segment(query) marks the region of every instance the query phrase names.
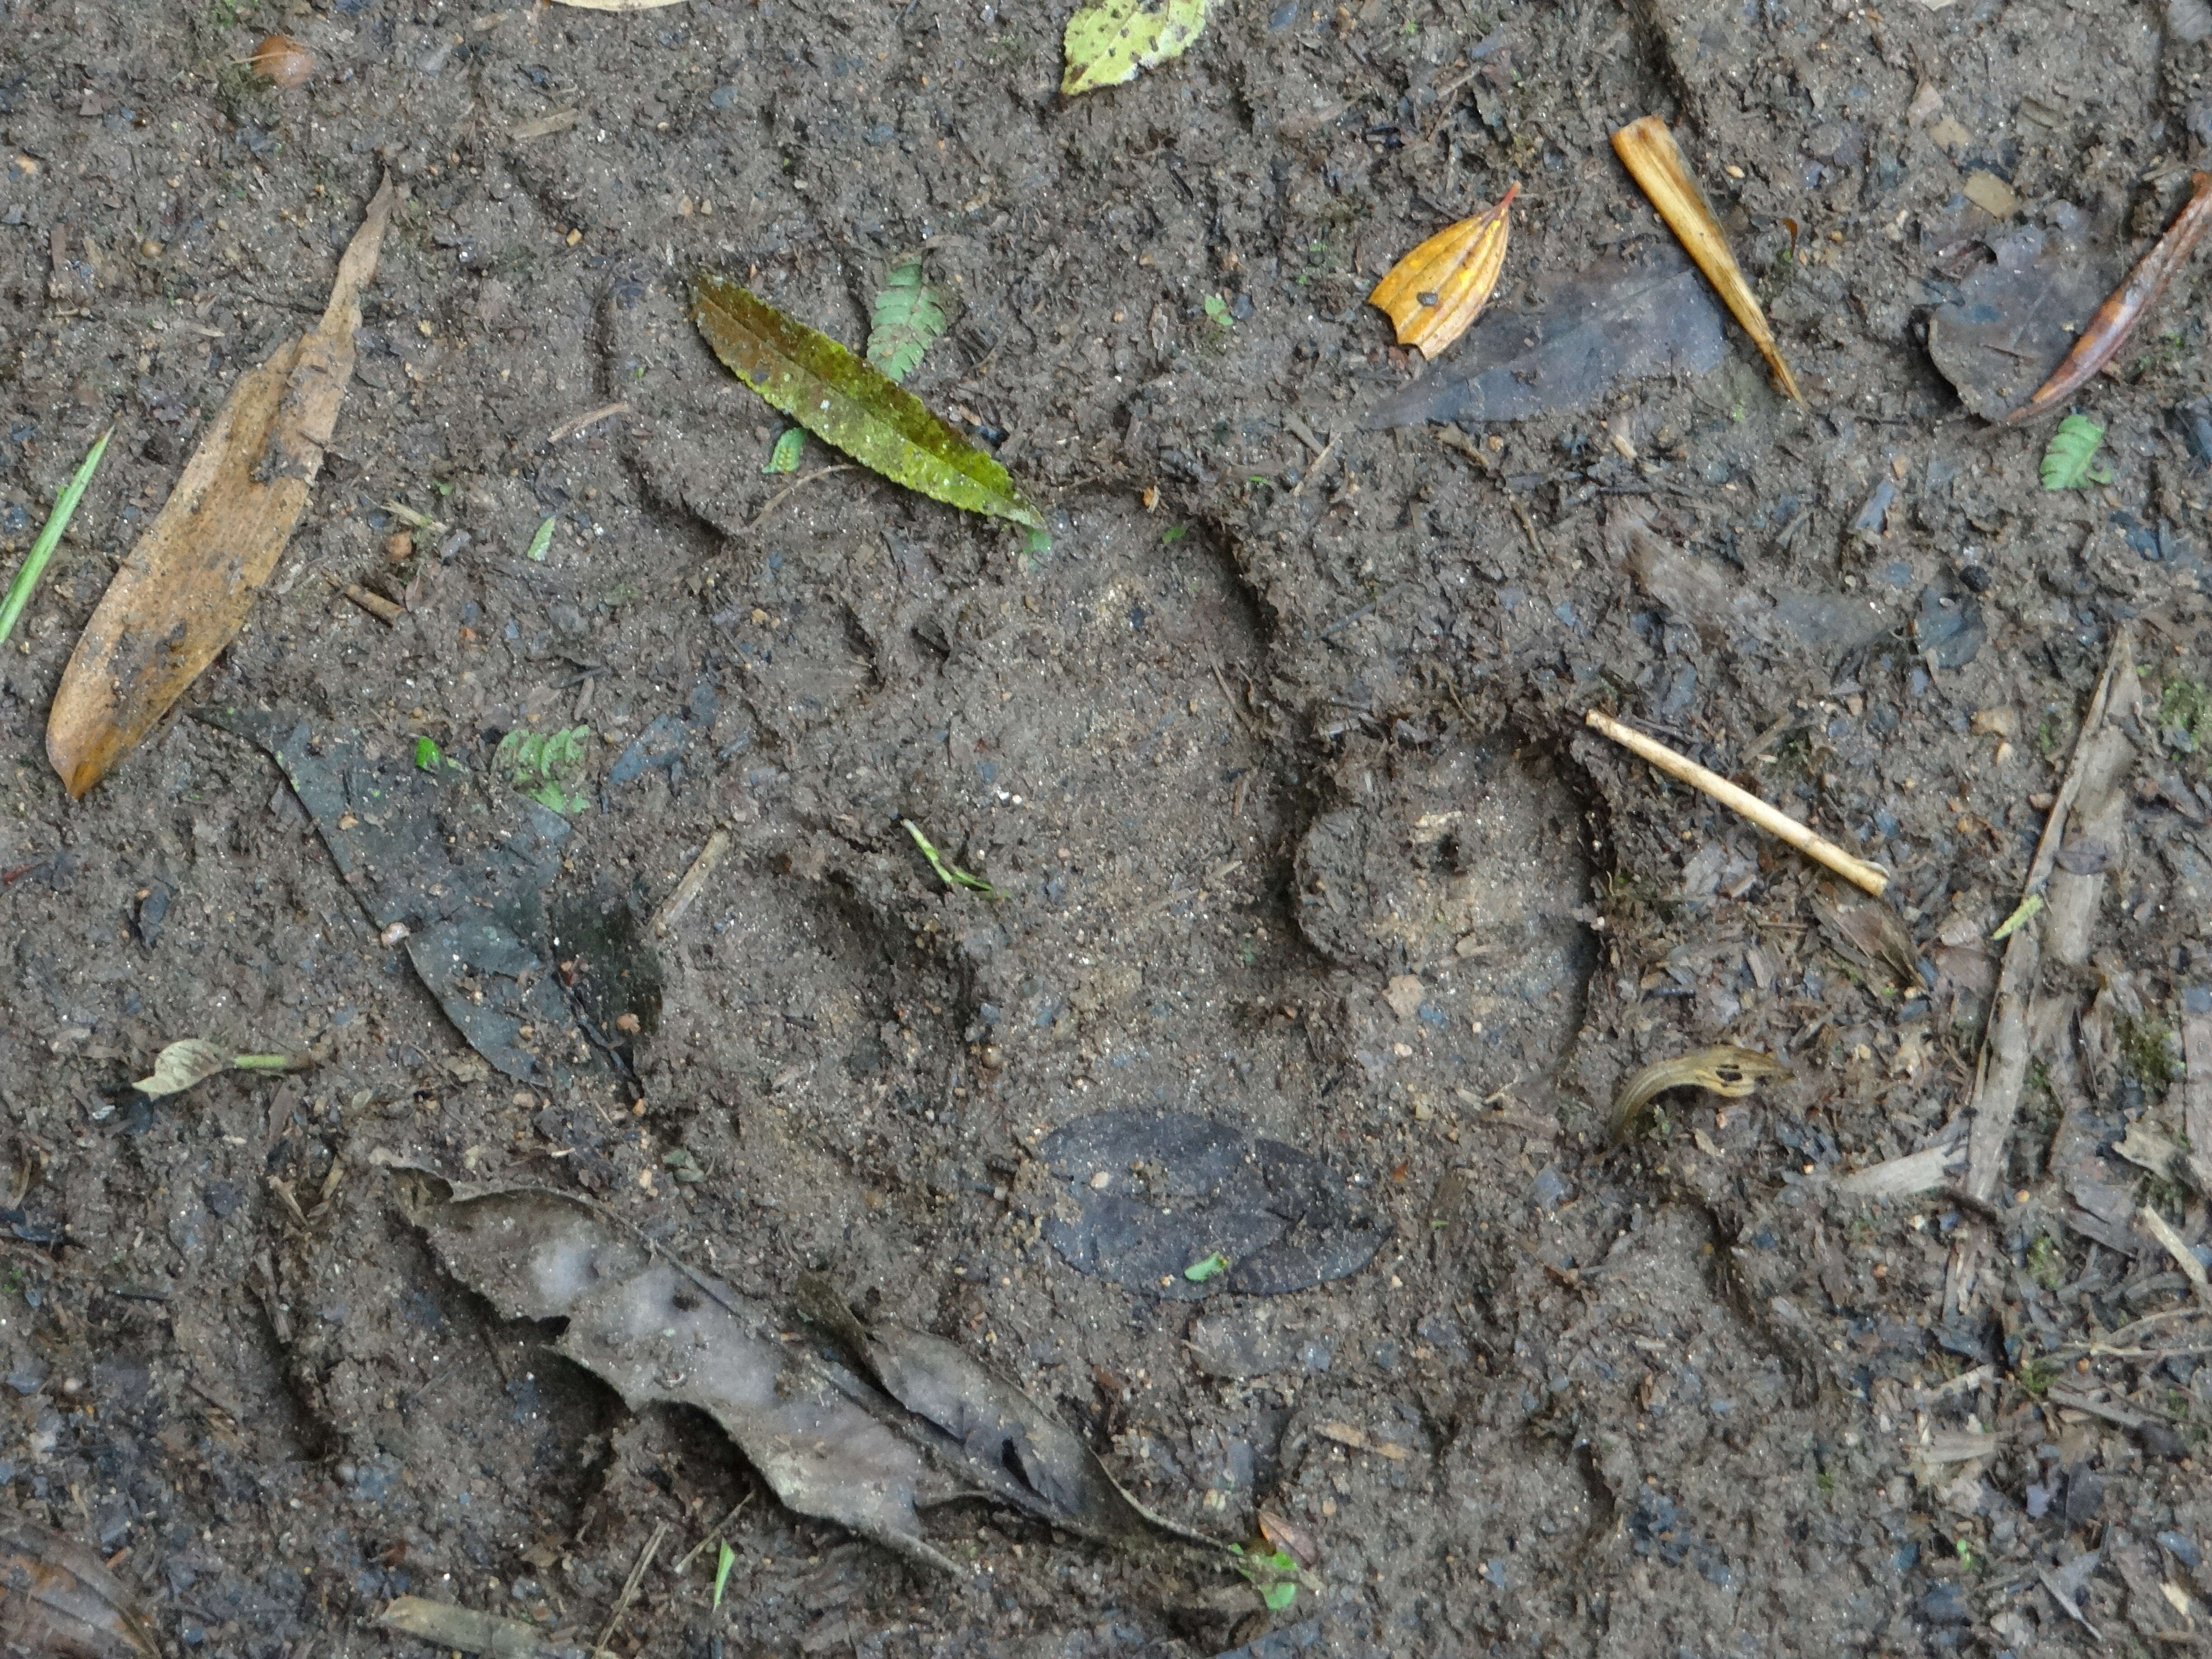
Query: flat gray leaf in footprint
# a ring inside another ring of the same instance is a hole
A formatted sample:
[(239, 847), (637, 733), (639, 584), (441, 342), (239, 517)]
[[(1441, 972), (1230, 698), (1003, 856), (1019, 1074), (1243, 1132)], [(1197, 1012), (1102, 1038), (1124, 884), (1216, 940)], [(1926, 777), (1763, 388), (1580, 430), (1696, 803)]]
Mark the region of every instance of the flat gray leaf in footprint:
[(1502, 422), (1587, 405), (1619, 383), (1668, 374), (1703, 374), (1718, 366), (1727, 351), (1723, 319), (1703, 276), (1674, 246), (1656, 243), (1630, 256), (1607, 256), (1553, 288), (1539, 308), (1518, 313), (1492, 311), (1476, 325), (1443, 367), (1382, 400), (1362, 420), (1365, 429), (1376, 430), (1431, 422)]
[(1133, 1542), (1156, 1530), (1206, 1544), (1212, 1542), (1153, 1516), (1123, 1492), (1076, 1432), (951, 1341), (890, 1322), (865, 1323), (854, 1316), (834, 1287), (819, 1276), (809, 1276), (799, 1286), (800, 1310), (830, 1335), (862, 1370), (914, 1416), (939, 1455), (953, 1461), (978, 1487), (1015, 1506), (1080, 1534), (1103, 1541)]
[(471, 1195), (412, 1170), (411, 1212), (450, 1271), (509, 1318), (567, 1321), (557, 1350), (613, 1387), (633, 1409), (663, 1401), (701, 1409), (732, 1439), (788, 1509), (840, 1524), (921, 1565), (951, 1571), (954, 1565), (921, 1536), (916, 1507), (965, 1495), (931, 1470), (921, 1454), (883, 1419), (897, 1410), (862, 1381), (821, 1361), (805, 1345), (784, 1340), (771, 1310), (712, 1277), (687, 1269), (648, 1249), (585, 1201), (542, 1189), (512, 1189)]
[[(1326, 1164), (1290, 1146), (1222, 1121), (1196, 1115), (1130, 1110), (1103, 1113), (1064, 1126), (1042, 1142), (1039, 1157), (1067, 1187), (1044, 1224), (1043, 1235), (1071, 1265), (1133, 1290), (1170, 1299), (1197, 1300), (1222, 1290), (1245, 1294), (1282, 1294), (1345, 1276), (1367, 1265), (1389, 1234), (1388, 1226), (1353, 1208), (1341, 1177)], [(1218, 1255), (1227, 1271), (1212, 1272), (1206, 1265)]]
[(1992, 422), (2027, 400), (2071, 348), (2077, 333), (2117, 284), (2122, 270), (2111, 251), (2111, 237), (2099, 237), (2087, 215), (2062, 205), (2051, 228), (2027, 226), (1990, 244), (1995, 258), (1959, 283), (1956, 297), (1931, 313), (1927, 339), (1930, 357), (1972, 412)]
[(359, 738), (313, 732), (305, 719), (282, 713), (228, 706), (200, 718), (263, 746), (277, 763), (320, 835), (345, 883), (378, 927), (406, 926), (405, 950), (418, 975), (469, 1043), (502, 1073), (525, 1082), (566, 1082), (593, 1066), (594, 1053), (539, 947), (548, 933), (544, 895), (557, 878), (570, 827), (560, 815), (510, 791), (491, 788), (456, 766), (418, 767), (409, 751), (374, 759)]

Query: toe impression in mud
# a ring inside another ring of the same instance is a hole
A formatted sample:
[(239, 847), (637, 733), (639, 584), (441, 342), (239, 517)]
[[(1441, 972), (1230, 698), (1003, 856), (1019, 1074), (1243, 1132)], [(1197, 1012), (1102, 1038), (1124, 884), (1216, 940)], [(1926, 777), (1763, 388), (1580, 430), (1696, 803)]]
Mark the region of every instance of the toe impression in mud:
[(313, 331), (287, 342), (238, 380), (158, 515), (121, 565), (70, 657), (49, 715), (47, 755), (73, 799), (81, 797), (138, 742), (235, 636), (307, 506), (351, 379), (362, 292), (373, 276), (397, 193), (387, 177), (342, 258), (322, 319)]
[(1779, 387), (1796, 403), (1805, 403), (1754, 293), (1742, 274), (1719, 223), (1691, 174), (1670, 131), (1659, 117), (1645, 116), (1613, 132), (1611, 142), (1623, 163), (1746, 331), (1767, 362)]

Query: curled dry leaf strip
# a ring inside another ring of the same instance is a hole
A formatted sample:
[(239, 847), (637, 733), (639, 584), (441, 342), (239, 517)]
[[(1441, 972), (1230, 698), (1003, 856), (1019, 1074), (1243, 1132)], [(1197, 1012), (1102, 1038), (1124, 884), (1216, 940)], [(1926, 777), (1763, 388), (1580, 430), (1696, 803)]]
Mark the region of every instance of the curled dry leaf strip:
[(2027, 401), (2004, 416), (2004, 423), (2017, 424), (2036, 418), (2059, 406), (2110, 362), (2178, 271), (2212, 222), (2212, 173), (2199, 171), (2192, 176), (2193, 192), (2166, 230), (2133, 269), (2125, 282), (2100, 306), (2057, 368)]
[(0, 1532), (0, 1653), (50, 1656), (52, 1659), (157, 1659), (160, 1650), (155, 1633), (127, 1588), (89, 1552), (57, 1534), (27, 1526)]
[(1425, 240), (1399, 261), (1370, 294), (1368, 301), (1390, 316), (1399, 344), (1416, 347), (1433, 360), (1470, 327), (1486, 307), (1499, 279), (1510, 236), (1509, 210), (1521, 190), (1517, 182), (1489, 210), (1459, 222)]
[(1729, 1099), (1750, 1096), (1762, 1079), (1790, 1076), (1788, 1066), (1768, 1054), (1729, 1044), (1720, 1044), (1644, 1066), (1629, 1079), (1615, 1099), (1609, 1119), (1612, 1135), (1617, 1139), (1623, 1136), (1642, 1107), (1661, 1093), (1679, 1087), (1698, 1087)]
[(1784, 392), (1802, 404), (1804, 401), (1756, 297), (1741, 270), (1714, 214), (1689, 172), (1670, 131), (1658, 116), (1645, 116), (1613, 132), (1611, 142), (1625, 166), (1758, 347)]

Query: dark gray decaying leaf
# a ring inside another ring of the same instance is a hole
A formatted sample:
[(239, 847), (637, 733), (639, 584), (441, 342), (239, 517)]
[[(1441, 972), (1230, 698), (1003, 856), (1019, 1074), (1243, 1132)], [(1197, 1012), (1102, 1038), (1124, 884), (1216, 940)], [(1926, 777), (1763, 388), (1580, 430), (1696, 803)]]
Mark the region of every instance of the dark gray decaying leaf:
[(558, 813), (453, 766), (418, 767), (407, 744), (393, 742), (389, 756), (374, 759), (358, 738), (312, 732), (307, 721), (293, 714), (226, 707), (203, 714), (210, 723), (258, 743), (275, 758), (320, 835), (346, 884), (379, 927), (405, 926), (404, 948), (418, 975), (471, 1046), (502, 1073), (521, 1081), (568, 1081), (606, 1064), (580, 1027), (551, 969), (545, 895), (558, 878), (571, 827)]
[(1928, 335), (1929, 355), (1972, 413), (1994, 421), (2026, 401), (2069, 352), (2081, 328), (2111, 292), (2122, 274), (2113, 235), (2101, 234), (2080, 210), (2061, 204), (2051, 230), (2029, 226), (1990, 244), (1996, 260), (1967, 275), (1958, 285), (1957, 297), (1930, 315)]
[(1004, 1503), (1095, 1540), (1127, 1544), (1160, 1533), (1219, 1550), (1219, 1546), (1152, 1516), (1121, 1492), (1076, 1434), (951, 1341), (887, 1322), (863, 1323), (818, 1275), (801, 1281), (801, 1309), (865, 1375), (793, 1334), (776, 1310), (669, 1256), (585, 1200), (534, 1188), (477, 1192), (399, 1165), (410, 1212), (450, 1270), (508, 1317), (568, 1321), (557, 1349), (616, 1389), (633, 1409), (659, 1401), (692, 1406), (714, 1419), (792, 1510), (841, 1524), (921, 1565), (950, 1569), (953, 1564), (921, 1536), (920, 1510), (979, 1495)]
[(471, 1194), (409, 1171), (411, 1212), (450, 1271), (510, 1318), (568, 1321), (557, 1350), (613, 1387), (632, 1409), (662, 1401), (702, 1410), (737, 1443), (785, 1504), (798, 1513), (837, 1522), (920, 1564), (951, 1571), (952, 1563), (921, 1537), (916, 1506), (964, 1495), (931, 1470), (918, 1450), (881, 1419), (895, 1409), (860, 1379), (824, 1364), (805, 1345), (784, 1340), (771, 1310), (711, 1277), (690, 1271), (655, 1253), (583, 1200), (536, 1188)]
[[(1367, 1265), (1389, 1234), (1388, 1225), (1355, 1209), (1340, 1176), (1324, 1163), (1284, 1144), (1219, 1121), (1189, 1114), (1117, 1110), (1078, 1120), (1045, 1138), (1038, 1154), (1066, 1188), (1044, 1225), (1044, 1236), (1070, 1264), (1139, 1291), (1174, 1299), (1195, 1300), (1222, 1291), (1248, 1294), (1284, 1294), (1351, 1273)], [(1228, 1273), (1191, 1279), (1186, 1271), (1218, 1252), (1231, 1263)]]
[(863, 1323), (826, 1279), (811, 1275), (799, 1286), (799, 1305), (878, 1385), (915, 1416), (917, 1431), (981, 1488), (1011, 1504), (1086, 1536), (1107, 1541), (1133, 1541), (1157, 1530), (1211, 1544), (1146, 1511), (1121, 1490), (1077, 1434), (1011, 1383), (945, 1339), (888, 1322)]
[(1552, 287), (1540, 307), (1519, 313), (1493, 309), (1469, 331), (1447, 366), (1382, 400), (1362, 422), (1370, 430), (1433, 422), (1498, 422), (1584, 406), (1620, 382), (1671, 373), (1701, 375), (1719, 365), (1727, 352), (1723, 319), (1704, 277), (1677, 249), (1658, 244), (1629, 258), (1608, 256)]

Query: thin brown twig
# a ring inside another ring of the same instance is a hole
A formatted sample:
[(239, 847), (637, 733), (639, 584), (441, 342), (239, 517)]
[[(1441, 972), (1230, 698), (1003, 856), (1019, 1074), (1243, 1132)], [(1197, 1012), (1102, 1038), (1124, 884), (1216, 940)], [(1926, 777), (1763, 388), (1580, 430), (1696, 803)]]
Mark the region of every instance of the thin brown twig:
[(705, 1533), (699, 1540), (671, 1570), (673, 1577), (680, 1577), (710, 1544), (723, 1537), (752, 1499), (754, 1494), (748, 1492), (720, 1521)]
[(654, 1530), (626, 1580), (605, 1628), (592, 1651), (593, 1659), (610, 1653), (609, 1644), (621, 1618), (635, 1596), (642, 1579), (669, 1528), (668, 1522), (656, 1522)]
[(556, 444), (580, 433), (599, 422), (617, 415), (629, 412), (631, 406), (626, 402), (617, 401), (573, 417), (555, 428), (549, 434), (548, 444)]

